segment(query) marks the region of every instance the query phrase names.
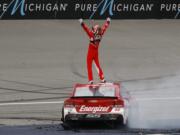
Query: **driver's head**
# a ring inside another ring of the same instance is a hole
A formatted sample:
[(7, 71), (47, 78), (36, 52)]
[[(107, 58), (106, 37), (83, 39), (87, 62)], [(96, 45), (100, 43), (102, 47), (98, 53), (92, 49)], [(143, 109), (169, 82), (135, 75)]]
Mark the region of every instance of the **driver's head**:
[(101, 27), (98, 25), (94, 25), (92, 28), (93, 33), (96, 34), (101, 34)]

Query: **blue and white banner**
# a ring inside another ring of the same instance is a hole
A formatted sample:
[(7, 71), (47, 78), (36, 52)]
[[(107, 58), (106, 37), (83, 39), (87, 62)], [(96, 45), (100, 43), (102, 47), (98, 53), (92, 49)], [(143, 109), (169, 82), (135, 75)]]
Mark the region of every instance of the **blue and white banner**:
[(180, 19), (180, 0), (0, 0), (0, 19), (76, 19), (80, 18), (91, 19), (103, 19), (108, 16), (114, 19)]

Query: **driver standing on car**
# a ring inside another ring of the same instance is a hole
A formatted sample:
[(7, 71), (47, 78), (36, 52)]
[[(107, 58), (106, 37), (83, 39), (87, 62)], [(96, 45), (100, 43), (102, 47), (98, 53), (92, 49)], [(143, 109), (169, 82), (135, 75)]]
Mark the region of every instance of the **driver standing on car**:
[(104, 77), (104, 75), (101, 67), (99, 62), (98, 51), (99, 46), (100, 42), (101, 41), (104, 34), (109, 25), (111, 20), (109, 19), (111, 18), (107, 18), (106, 21), (102, 27), (101, 27), (98, 25), (94, 25), (92, 28), (92, 30), (88, 28), (86, 24), (83, 21), (83, 19), (79, 19), (79, 21), (84, 30), (87, 34), (89, 38), (90, 44), (89, 42), (89, 47), (87, 55), (87, 67), (89, 84), (93, 84), (93, 79), (92, 68), (92, 64), (94, 60), (94, 64), (99, 75), (99, 77), (101, 81), (101, 83), (105, 83), (106, 81)]

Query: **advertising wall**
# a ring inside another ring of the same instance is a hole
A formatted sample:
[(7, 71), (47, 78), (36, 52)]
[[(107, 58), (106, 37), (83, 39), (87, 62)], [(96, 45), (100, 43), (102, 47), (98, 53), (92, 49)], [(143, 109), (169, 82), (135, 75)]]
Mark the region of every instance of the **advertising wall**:
[(108, 16), (114, 19), (180, 19), (180, 0), (0, 0), (0, 19), (77, 19), (81, 18), (88, 19), (103, 19)]

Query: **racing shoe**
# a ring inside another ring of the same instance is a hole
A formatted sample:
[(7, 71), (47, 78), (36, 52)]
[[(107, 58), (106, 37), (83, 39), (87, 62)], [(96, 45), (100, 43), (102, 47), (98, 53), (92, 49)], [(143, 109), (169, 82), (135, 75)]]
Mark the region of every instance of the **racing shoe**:
[(102, 82), (100, 83), (106, 83), (106, 80), (104, 79), (100, 81)]
[(93, 81), (92, 80), (87, 83), (92, 85), (93, 83)]

